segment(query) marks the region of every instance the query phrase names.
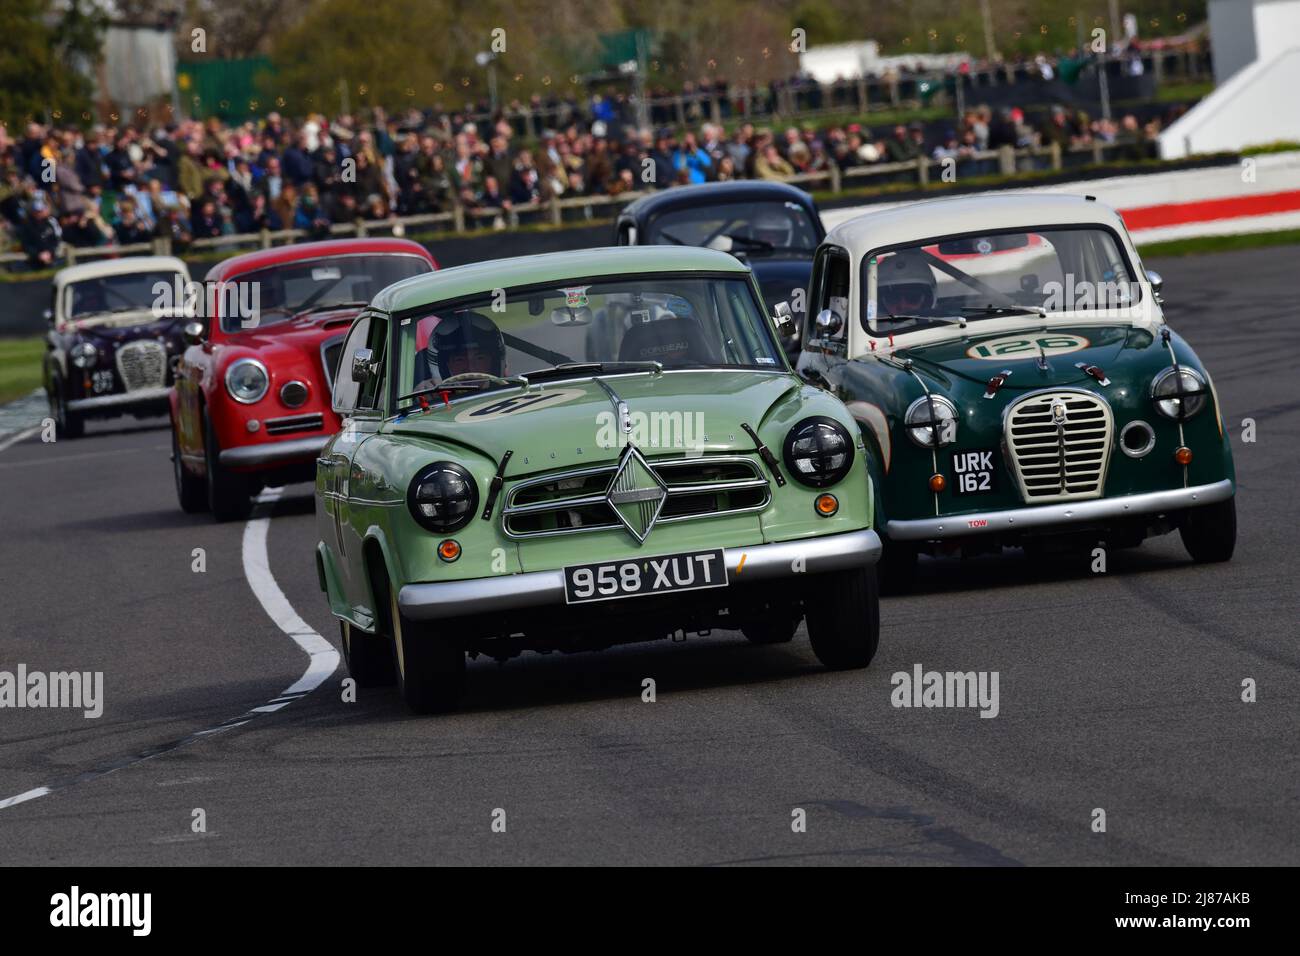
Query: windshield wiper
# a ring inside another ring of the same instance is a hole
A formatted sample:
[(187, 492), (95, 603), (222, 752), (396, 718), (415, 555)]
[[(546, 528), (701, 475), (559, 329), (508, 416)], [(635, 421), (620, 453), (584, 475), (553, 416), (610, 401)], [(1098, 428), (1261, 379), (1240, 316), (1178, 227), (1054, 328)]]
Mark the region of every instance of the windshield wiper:
[(322, 304), (318, 303), (305, 308), (301, 308), (292, 313), (295, 315), (307, 315), (315, 312), (339, 309), (358, 308), (363, 308), (369, 303), (362, 301), (350, 301), (345, 302)]
[(607, 372), (614, 373), (625, 371), (648, 371), (659, 373), (663, 370), (662, 363), (655, 361), (617, 361), (615, 362), (569, 362), (527, 372), (524, 377), (529, 381), (573, 375), (598, 374)]
[(967, 323), (965, 318), (960, 316), (927, 316), (911, 314), (888, 314), (878, 317), (876, 321), (886, 320), (893, 321), (906, 321), (939, 322), (957, 325), (962, 328), (966, 327)]
[(677, 245), (689, 245), (686, 242), (665, 230), (661, 229), (658, 234), (659, 237), (663, 239), (667, 239), (669, 243)]
[(965, 314), (978, 315), (1035, 315), (1041, 318), (1046, 318), (1046, 311), (1043, 307), (1027, 306), (990, 306), (981, 307), (964, 307), (960, 310)]

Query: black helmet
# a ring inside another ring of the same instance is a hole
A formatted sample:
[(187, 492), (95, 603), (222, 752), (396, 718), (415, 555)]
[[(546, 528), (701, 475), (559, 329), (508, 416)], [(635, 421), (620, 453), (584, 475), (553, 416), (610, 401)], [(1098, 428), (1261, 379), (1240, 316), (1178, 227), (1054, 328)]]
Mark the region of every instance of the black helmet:
[(472, 369), (502, 376), (505, 362), (505, 343), (501, 332), (492, 320), (481, 313), (469, 311), (461, 311), (439, 321), (430, 334), (427, 346), (432, 364), (436, 366), (442, 379), (450, 376), (450, 358), (473, 348), (489, 356), (489, 367)]

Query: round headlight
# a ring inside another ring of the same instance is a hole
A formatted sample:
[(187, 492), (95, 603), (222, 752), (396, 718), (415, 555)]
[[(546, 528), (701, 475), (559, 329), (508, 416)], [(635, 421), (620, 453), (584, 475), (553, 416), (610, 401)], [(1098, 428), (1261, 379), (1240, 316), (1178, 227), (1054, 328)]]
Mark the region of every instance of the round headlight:
[(1194, 369), (1181, 365), (1167, 368), (1158, 374), (1152, 382), (1151, 395), (1157, 410), (1165, 417), (1181, 421), (1194, 416), (1206, 406), (1208, 389), (1205, 379)]
[(848, 472), (854, 460), (853, 440), (848, 431), (834, 419), (823, 417), (810, 417), (799, 422), (789, 431), (784, 444), (784, 462), (789, 473), (802, 484), (817, 488), (829, 486), (841, 480)]
[(88, 342), (80, 342), (72, 347), (69, 354), (72, 362), (76, 367), (84, 369), (92, 367), (98, 363), (98, 350), (94, 345)]
[(441, 460), (424, 467), (416, 474), (409, 487), (407, 497), (408, 508), (417, 523), (428, 530), (441, 534), (458, 530), (470, 521), (477, 506), (478, 498), (476, 483), (468, 471), (459, 465)]
[(242, 358), (232, 363), (228, 368), (225, 375), (225, 383), (230, 396), (240, 403), (251, 404), (261, 400), (267, 392), (269, 385), (269, 375), (260, 361), (250, 358)]
[(905, 414), (904, 421), (909, 436), (914, 443), (925, 448), (943, 447), (956, 441), (958, 416), (954, 404), (944, 397), (932, 394), (919, 398), (910, 405)]

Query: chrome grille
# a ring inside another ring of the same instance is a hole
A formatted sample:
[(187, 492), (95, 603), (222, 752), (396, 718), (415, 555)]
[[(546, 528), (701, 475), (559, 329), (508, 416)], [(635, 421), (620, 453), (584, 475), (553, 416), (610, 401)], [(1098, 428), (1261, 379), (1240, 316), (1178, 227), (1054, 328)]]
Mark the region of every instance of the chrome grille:
[(1110, 407), (1103, 399), (1089, 392), (1073, 390), (1053, 390), (1027, 395), (1009, 408), (1004, 427), (1005, 440), (1009, 459), (1026, 502), (1050, 502), (1101, 497), (1103, 491), (1112, 443), (1113, 419)]
[(127, 392), (145, 389), (163, 387), (166, 383), (166, 371), (167, 359), (164, 345), (155, 341), (135, 341), (124, 344), (117, 350), (115, 360), (117, 370)]
[[(564, 472), (519, 482), (507, 492), (502, 519), (504, 532), (512, 539), (623, 528), (605, 497), (618, 465), (612, 465)], [(721, 456), (717, 457), (651, 461), (647, 462), (668, 488), (668, 495), (656, 523), (739, 514), (763, 509), (771, 500), (770, 486), (757, 465), (745, 457)]]

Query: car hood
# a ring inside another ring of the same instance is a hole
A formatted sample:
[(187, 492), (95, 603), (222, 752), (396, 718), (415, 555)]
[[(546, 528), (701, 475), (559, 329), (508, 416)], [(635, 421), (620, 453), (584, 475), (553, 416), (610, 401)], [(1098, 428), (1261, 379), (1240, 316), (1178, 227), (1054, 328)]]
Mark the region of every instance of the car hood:
[(182, 314), (169, 314), (159, 315), (150, 308), (145, 307), (121, 312), (96, 314), (73, 320), (67, 324), (80, 333), (93, 333), (108, 338), (118, 337), (117, 332), (134, 330), (179, 324), (185, 320)]
[(1107, 373), (1118, 371), (1125, 349), (1147, 349), (1156, 339), (1147, 329), (1125, 325), (1097, 325), (1045, 326), (1038, 324), (1019, 331), (974, 335), (970, 326), (962, 338), (898, 349), (895, 358), (913, 361), (918, 372), (928, 373), (938, 380), (955, 377), (982, 384), (1003, 371), (1011, 371), (1003, 387), (1020, 390), (1070, 385), (1091, 379), (1078, 365), (1095, 366)]
[(141, 338), (156, 338), (162, 336), (177, 338), (185, 319), (179, 316), (173, 317), (155, 318), (148, 309), (115, 315), (110, 323), (94, 321), (77, 324), (77, 331), (80, 338), (108, 346), (114, 346)]
[[(416, 435), (473, 448), (499, 462), (506, 451), (512, 450), (511, 476), (566, 467), (600, 464), (618, 459), (625, 437), (618, 425), (614, 402), (595, 378), (540, 383), (527, 390), (516, 388), (457, 398), (449, 406), (433, 395), (431, 408), (398, 417), (387, 426), (396, 433)], [(648, 455), (754, 450), (754, 442), (741, 427), (742, 422), (757, 430), (769, 411), (787, 394), (799, 391), (800, 381), (789, 373), (718, 370), (606, 376), (600, 377), (628, 407), (633, 428), (630, 439)]]
[(260, 351), (266, 349), (295, 349), (307, 351), (317, 349), (324, 340), (346, 333), (352, 321), (360, 310), (348, 309), (317, 313), (308, 316), (226, 334), (222, 344)]

